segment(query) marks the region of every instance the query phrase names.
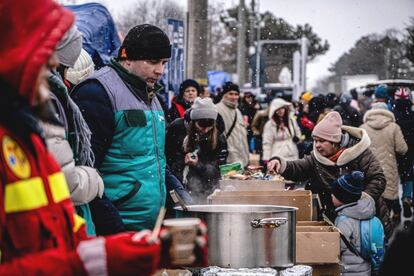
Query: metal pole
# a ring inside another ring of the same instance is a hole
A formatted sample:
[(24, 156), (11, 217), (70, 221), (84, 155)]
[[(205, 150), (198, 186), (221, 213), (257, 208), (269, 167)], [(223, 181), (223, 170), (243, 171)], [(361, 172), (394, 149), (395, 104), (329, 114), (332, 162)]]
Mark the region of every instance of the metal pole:
[(306, 37), (302, 37), (300, 41), (301, 45), (301, 85), (304, 92), (306, 89), (306, 68), (308, 52), (308, 40)]
[(189, 14), (188, 25), (188, 45), (187, 49), (188, 53), (187, 66), (187, 77), (195, 79), (204, 85), (207, 81), (207, 23), (207, 19), (208, 0), (200, 0), (194, 1), (188, 0), (188, 10)]
[(260, 43), (260, 34), (261, 30), (260, 25), (260, 6), (259, 8), (260, 1), (258, 0), (257, 3), (256, 7), (257, 13), (257, 18), (256, 23), (257, 31), (256, 50), (256, 66), (255, 75), (256, 79), (255, 88), (260, 87), (260, 56), (261, 46), (259, 45)]
[(299, 51), (295, 51), (293, 55), (293, 78), (294, 88), (292, 98), (292, 100), (296, 100), (295, 101), (299, 100), (299, 94), (304, 90), (302, 90), (300, 77), (301, 67), (300, 62), (301, 64), (301, 59)]
[[(256, 58), (256, 87), (260, 87), (260, 62), (261, 46), (261, 42), (259, 38), (257, 41)], [(260, 31), (260, 27), (258, 27), (258, 31)]]
[(245, 51), (246, 31), (245, 8), (245, 4), (244, 0), (240, 0), (238, 10), (238, 19), (239, 25), (238, 34), (237, 67), (237, 73), (239, 80), (238, 79), (239, 86), (243, 86), (245, 82), (245, 68), (246, 60)]

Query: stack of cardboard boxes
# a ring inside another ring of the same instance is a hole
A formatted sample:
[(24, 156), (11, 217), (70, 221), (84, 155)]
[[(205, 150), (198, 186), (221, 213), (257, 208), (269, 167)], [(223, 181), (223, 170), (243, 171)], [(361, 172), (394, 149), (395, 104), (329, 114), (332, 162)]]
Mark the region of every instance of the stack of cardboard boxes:
[(324, 222), (318, 221), (298, 221), (296, 229), (296, 264), (303, 264), (313, 266), (313, 276), (340, 276), (340, 268), (339, 264), (340, 260), (340, 236), (337, 228), (330, 226)]
[(340, 276), (340, 236), (338, 230), (334, 227), (330, 226), (324, 222), (312, 221), (318, 217), (313, 213), (318, 209), (313, 206), (315, 201), (310, 190), (285, 190), (285, 184), (279, 181), (257, 180), (222, 180), (220, 183), (221, 190), (216, 192), (210, 196), (209, 201), (212, 204), (251, 204), (292, 206), (298, 208), (296, 216), (297, 221), (296, 234), (296, 263), (313, 266), (313, 276)]

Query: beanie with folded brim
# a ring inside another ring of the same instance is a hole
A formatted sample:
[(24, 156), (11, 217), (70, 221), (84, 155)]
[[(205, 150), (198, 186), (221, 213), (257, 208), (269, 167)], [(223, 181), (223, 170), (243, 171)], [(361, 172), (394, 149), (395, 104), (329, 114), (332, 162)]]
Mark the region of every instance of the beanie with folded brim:
[(81, 53), (76, 62), (73, 68), (69, 68), (66, 74), (66, 79), (70, 82), (75, 85), (79, 83), (85, 79), (91, 74), (94, 72), (94, 64), (90, 55), (83, 49), (82, 49)]
[(387, 99), (389, 98), (389, 94), (387, 86), (383, 85), (380, 85), (376, 87), (374, 91), (375, 98), (380, 99)]
[(240, 92), (239, 87), (238, 85), (231, 82), (226, 82), (223, 86), (222, 93), (223, 95), (229, 92), (233, 91), (238, 93), (239, 94)]
[(198, 96), (201, 92), (201, 88), (198, 82), (192, 79), (188, 79), (184, 81), (180, 84), (179, 91), (179, 98), (182, 98), (186, 89), (189, 87), (193, 87), (197, 90), (197, 94)]
[(196, 98), (193, 105), (192, 104), (190, 115), (191, 120), (195, 120), (208, 119), (216, 120), (218, 115), (217, 107), (213, 103), (211, 98), (207, 97), (207, 98), (200, 99), (202, 98)]
[(333, 195), (341, 202), (346, 204), (358, 201), (361, 197), (363, 189), (363, 184), (364, 174), (359, 171), (353, 171), (352, 173), (340, 177), (332, 183), (331, 187)]
[(82, 48), (82, 35), (74, 24), (65, 35), (59, 43), (56, 48), (56, 54), (59, 59), (60, 64), (70, 68), (73, 68), (81, 52)]
[(134, 27), (128, 32), (119, 50), (118, 57), (119, 60), (147, 60), (156, 59), (171, 58), (171, 46), (170, 41), (166, 33), (159, 28), (155, 26), (148, 24), (142, 24)]
[(339, 143), (341, 140), (342, 132), (341, 128), (343, 123), (342, 124), (342, 119), (339, 113), (335, 111), (331, 111), (317, 124), (313, 130), (312, 135), (313, 137), (317, 137), (334, 143)]

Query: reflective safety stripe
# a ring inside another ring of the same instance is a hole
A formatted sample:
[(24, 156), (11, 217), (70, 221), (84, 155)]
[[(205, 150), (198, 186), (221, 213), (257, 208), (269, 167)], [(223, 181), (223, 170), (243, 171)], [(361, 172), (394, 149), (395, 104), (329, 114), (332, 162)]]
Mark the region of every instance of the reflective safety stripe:
[(85, 225), (85, 220), (83, 218), (76, 214), (74, 214), (74, 221), (73, 232), (77, 232), (80, 228), (81, 226)]
[(42, 179), (39, 177), (34, 177), (34, 178), (23, 180), (8, 184), (5, 187), (5, 200), (4, 207), (6, 213), (10, 213), (30, 210), (42, 207), (47, 205), (48, 203), (47, 197)]
[(70, 195), (66, 180), (64, 175), (61, 171), (57, 173), (53, 174), (48, 177), (50, 187), (53, 199), (55, 203), (58, 203), (70, 197)]

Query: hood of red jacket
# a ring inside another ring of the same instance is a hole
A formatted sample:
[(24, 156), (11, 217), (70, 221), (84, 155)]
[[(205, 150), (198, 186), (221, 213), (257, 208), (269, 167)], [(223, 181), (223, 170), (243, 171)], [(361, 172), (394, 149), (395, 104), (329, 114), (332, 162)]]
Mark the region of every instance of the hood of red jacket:
[[(20, 0), (1, 0), (0, 7), (0, 17), (2, 22), (0, 25), (0, 35), (2, 42), (0, 45), (0, 78), (18, 91), (21, 96), (26, 99), (32, 104), (36, 93), (36, 82), (41, 68), (48, 60), (53, 53), (57, 44), (74, 22), (74, 14), (52, 0), (32, 0), (28, 1)], [(1, 94), (7, 91), (0, 91)]]

